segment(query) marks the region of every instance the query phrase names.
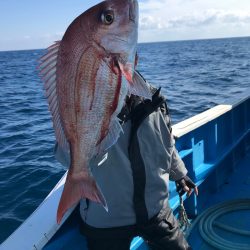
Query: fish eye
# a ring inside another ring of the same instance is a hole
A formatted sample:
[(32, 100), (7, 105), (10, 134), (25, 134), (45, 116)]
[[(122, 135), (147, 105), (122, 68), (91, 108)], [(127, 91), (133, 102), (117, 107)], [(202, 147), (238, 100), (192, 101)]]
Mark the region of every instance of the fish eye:
[(114, 12), (111, 10), (107, 10), (103, 12), (101, 16), (101, 20), (103, 23), (104, 24), (109, 25), (113, 23), (114, 19)]

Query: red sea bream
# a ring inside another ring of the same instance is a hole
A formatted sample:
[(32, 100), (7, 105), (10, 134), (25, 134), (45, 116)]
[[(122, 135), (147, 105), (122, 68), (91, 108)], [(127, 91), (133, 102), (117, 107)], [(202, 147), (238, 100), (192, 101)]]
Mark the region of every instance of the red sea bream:
[(69, 169), (57, 213), (57, 220), (59, 224), (65, 212), (82, 198), (86, 198), (101, 203), (107, 211), (107, 205), (104, 197), (89, 169), (89, 161), (98, 154), (106, 150), (116, 142), (122, 129), (117, 116), (122, 108), (126, 95), (133, 94), (149, 97), (150, 93), (146, 85), (134, 70), (138, 31), (138, 4), (136, 0), (107, 0), (91, 8), (75, 19), (66, 31), (61, 41), (56, 43), (47, 49), (47, 53), (41, 58), (39, 68), (44, 84), (58, 144), (65, 152), (69, 152), (71, 160)]

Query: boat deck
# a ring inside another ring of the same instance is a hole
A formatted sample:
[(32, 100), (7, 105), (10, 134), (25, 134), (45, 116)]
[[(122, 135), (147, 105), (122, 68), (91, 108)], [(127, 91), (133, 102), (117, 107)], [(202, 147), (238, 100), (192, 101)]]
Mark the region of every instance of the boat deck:
[[(214, 232), (221, 238), (234, 243), (238, 242), (239, 243), (249, 244), (249, 250), (250, 248), (250, 209), (249, 205), (250, 197), (250, 153), (249, 151), (241, 161), (235, 166), (233, 171), (229, 177), (224, 180), (224, 184), (214, 193), (208, 196), (208, 198), (204, 204), (200, 209), (199, 213), (208, 208), (217, 204), (227, 201), (237, 200), (248, 199), (248, 210), (241, 210), (230, 212), (218, 217), (217, 221), (221, 222), (223, 224), (237, 229), (249, 231), (249, 234), (244, 236), (224, 230), (213, 225)], [(200, 235), (198, 222), (190, 234), (188, 240), (193, 248), (198, 250), (211, 250), (216, 248), (207, 243)], [(200, 197), (206, 192), (206, 185), (200, 187)], [(231, 249), (237, 250), (232, 247)], [(193, 219), (193, 224), (195, 221)], [(216, 176), (212, 175), (214, 177)]]
[[(203, 206), (199, 208), (198, 214), (202, 213), (202, 211), (216, 204), (237, 199), (250, 199), (250, 150), (246, 156), (235, 166), (233, 172), (224, 180), (224, 184), (219, 187), (217, 191), (207, 196), (206, 184), (207, 180), (200, 187), (200, 195), (197, 199), (202, 199), (206, 193), (206, 201)], [(82, 250), (87, 248), (84, 238), (79, 232), (79, 227), (75, 226), (78, 224), (79, 216), (78, 210), (77, 208), (67, 221), (65, 225), (61, 228), (44, 249), (44, 250), (57, 249), (69, 249), (73, 245), (75, 250), (80, 249)], [(250, 210), (243, 210), (241, 211), (236, 211), (221, 217), (218, 220), (224, 224), (236, 228), (247, 230), (250, 232)], [(197, 224), (193, 229), (189, 236), (188, 240), (193, 248), (198, 250), (210, 250), (215, 249), (204, 241), (200, 235)], [(249, 236), (245, 236), (243, 237), (236, 234), (233, 234), (223, 230), (215, 228), (215, 232), (225, 239), (232, 240), (233, 238), (233, 242), (247, 242), (250, 244)], [(139, 238), (135, 238), (131, 245), (132, 250), (138, 249), (139, 250), (148, 249), (145, 245)], [(215, 178), (217, 172), (211, 173), (211, 179)], [(217, 178), (221, 178), (218, 175)], [(194, 218), (193, 222), (195, 222)]]
[[(208, 235), (215, 233), (212, 239), (206, 241), (210, 242), (214, 242), (217, 237), (220, 243), (225, 243), (223, 248), (220, 247), (216, 249), (227, 249), (238, 250), (232, 243), (232, 248), (225, 248), (228, 243), (224, 240), (230, 240), (233, 242), (246, 243), (250, 244), (250, 206), (249, 202), (250, 196), (250, 117), (249, 115), (250, 97), (235, 106), (221, 105), (178, 124), (173, 129), (178, 138), (176, 142), (176, 146), (188, 170), (190, 176), (196, 183), (199, 187), (199, 196), (191, 195), (184, 203), (187, 213), (192, 222), (193, 229), (189, 235), (188, 240), (194, 250), (209, 249), (215, 249), (202, 238), (199, 230), (199, 226), (197, 222), (199, 217), (207, 208), (223, 202), (241, 199), (248, 199), (247, 208), (242, 209), (228, 213), (222, 215), (215, 220), (224, 226), (231, 227), (230, 230), (239, 229), (244, 230), (245, 236), (238, 235), (215, 225), (209, 220), (212, 230)], [(88, 250), (83, 236), (79, 233), (79, 209), (76, 209), (43, 249), (48, 250), (63, 249)], [(170, 204), (177, 216), (178, 211), (179, 199), (175, 189), (175, 185), (172, 181), (170, 184)], [(131, 246), (131, 250), (144, 250), (148, 249), (144, 242), (138, 237), (133, 240)], [(250, 246), (239, 248), (249, 250)], [(202, 235), (205, 230), (201, 230)]]
[[(186, 236), (193, 250), (223, 249), (228, 250), (250, 250), (250, 115), (250, 97), (248, 95), (235, 105), (219, 105), (173, 126), (173, 132), (177, 139), (176, 144), (177, 149), (188, 170), (189, 177), (194, 180), (199, 189), (199, 196), (191, 195), (187, 200), (184, 195), (184, 203), (188, 216), (192, 222), (190, 234)], [(34, 249), (55, 250), (78, 249), (87, 250), (86, 241), (80, 233), (79, 226), (80, 217), (79, 212), (79, 207), (73, 208), (65, 215), (62, 225), (56, 224), (56, 216), (58, 205), (67, 173), (62, 178), (38, 208), (0, 247), (4, 250)], [(178, 215), (179, 199), (174, 182), (170, 182), (169, 191), (169, 201), (175, 215)], [(141, 238), (136, 237), (131, 244), (131, 250), (149, 250)], [(211, 218), (206, 222), (200, 219), (201, 215), (207, 216), (206, 211), (213, 212), (210, 208), (216, 206), (215, 223)], [(223, 214), (217, 214), (220, 209), (216, 204), (237, 200), (236, 207), (231, 208), (232, 203), (223, 208)], [(209, 233), (204, 233), (206, 229), (210, 229)], [(214, 247), (217, 238), (218, 246)], [(227, 212), (229, 208), (234, 210)], [(243, 235), (239, 235), (239, 229)], [(209, 240), (208, 236), (213, 236)]]

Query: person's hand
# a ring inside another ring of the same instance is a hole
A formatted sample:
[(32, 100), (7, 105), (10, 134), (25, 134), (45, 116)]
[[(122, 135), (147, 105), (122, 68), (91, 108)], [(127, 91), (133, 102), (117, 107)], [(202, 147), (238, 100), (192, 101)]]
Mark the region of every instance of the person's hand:
[(194, 183), (188, 176), (184, 176), (184, 177), (177, 181), (176, 182), (177, 191), (181, 196), (186, 193), (187, 193), (188, 197), (190, 196), (194, 189), (196, 195), (198, 196), (198, 189), (196, 185)]

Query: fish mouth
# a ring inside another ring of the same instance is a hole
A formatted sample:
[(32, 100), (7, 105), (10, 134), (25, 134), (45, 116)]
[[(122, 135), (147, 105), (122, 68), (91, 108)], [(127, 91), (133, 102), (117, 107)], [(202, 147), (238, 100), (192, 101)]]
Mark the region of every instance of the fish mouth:
[(130, 0), (129, 5), (129, 20), (135, 23), (137, 19), (138, 13), (138, 5), (137, 0)]

